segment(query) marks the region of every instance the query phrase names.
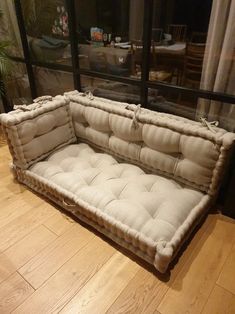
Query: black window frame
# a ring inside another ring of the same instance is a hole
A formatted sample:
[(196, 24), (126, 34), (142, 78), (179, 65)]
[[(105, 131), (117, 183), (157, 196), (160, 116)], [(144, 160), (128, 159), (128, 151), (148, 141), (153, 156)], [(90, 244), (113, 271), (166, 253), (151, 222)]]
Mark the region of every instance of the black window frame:
[[(32, 99), (38, 97), (33, 66), (38, 66), (50, 69), (73, 73), (74, 89), (81, 90), (81, 75), (129, 84), (140, 88), (140, 104), (144, 107), (148, 108), (148, 88), (166, 91), (180, 93), (183, 95), (223, 102), (230, 104), (235, 104), (235, 96), (229, 94), (200, 89), (196, 89), (180, 86), (158, 81), (149, 81), (149, 59), (151, 44), (152, 21), (154, 0), (144, 0), (143, 36), (142, 70), (141, 79), (136, 79), (129, 77), (122, 77), (106, 73), (102, 73), (80, 68), (79, 64), (78, 49), (78, 38), (76, 32), (77, 19), (76, 21), (75, 0), (65, 0), (65, 4), (68, 14), (69, 38), (71, 47), (72, 65), (63, 65), (55, 63), (37, 61), (32, 59), (30, 54), (26, 31), (21, 6), (21, 0), (14, 0), (17, 18), (23, 50), (24, 58), (11, 56), (11, 59), (16, 62), (24, 63), (26, 67), (29, 80), (30, 88)], [(3, 104), (6, 112), (11, 110), (4, 96), (4, 100)]]

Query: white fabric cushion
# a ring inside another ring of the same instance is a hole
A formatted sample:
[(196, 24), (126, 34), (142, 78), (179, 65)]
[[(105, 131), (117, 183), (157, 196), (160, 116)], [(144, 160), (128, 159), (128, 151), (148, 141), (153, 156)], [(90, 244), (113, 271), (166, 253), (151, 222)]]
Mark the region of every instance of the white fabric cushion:
[(37, 161), (43, 159), (51, 153), (54, 149), (76, 142), (76, 139), (72, 122), (68, 100), (61, 96), (57, 96), (49, 100), (44, 101), (41, 103), (35, 103), (28, 106), (22, 106), (18, 109), (5, 114), (0, 114), (0, 122), (7, 137), (10, 151), (15, 165), (22, 169), (26, 169)]
[(154, 173), (172, 178), (176, 181), (206, 193), (212, 196), (216, 194), (222, 178), (222, 173), (224, 169), (226, 156), (235, 139), (234, 134), (229, 133), (222, 129), (216, 128), (209, 129), (203, 124), (176, 116), (155, 112), (132, 105), (117, 102), (97, 97), (86, 96), (86, 94), (75, 92), (64, 93), (70, 100), (70, 107), (75, 133), (78, 139), (86, 142), (97, 147), (102, 150), (124, 159), (128, 162), (136, 164)]
[(201, 200), (204, 194), (203, 193), (184, 186), (171, 179), (168, 179), (158, 175), (146, 174), (140, 167), (126, 163), (119, 163), (115, 158), (108, 154), (95, 152), (90, 146), (84, 143), (69, 145), (51, 154), (46, 160), (38, 162), (29, 168), (30, 171), (71, 192), (79, 199), (84, 201), (101, 211), (109, 215), (116, 220), (139, 232), (154, 241), (170, 241), (174, 235), (176, 231), (183, 223), (191, 211)]

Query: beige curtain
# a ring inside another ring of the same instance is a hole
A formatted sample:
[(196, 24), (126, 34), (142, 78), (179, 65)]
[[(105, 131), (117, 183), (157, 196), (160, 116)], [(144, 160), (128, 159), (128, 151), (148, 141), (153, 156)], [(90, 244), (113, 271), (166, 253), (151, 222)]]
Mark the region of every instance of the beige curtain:
[(143, 33), (142, 27), (143, 23), (144, 5), (144, 0), (130, 0), (130, 4), (129, 21), (129, 40), (141, 40), (142, 38), (142, 31)]
[(12, 55), (18, 56), (22, 56), (22, 49), (21, 42), (18, 25), (14, 6), (14, 1), (10, 0), (0, 0), (0, 10), (2, 11), (3, 15), (1, 19), (0, 28), (0, 35), (1, 39), (8, 40), (10, 40), (12, 44), (11, 45), (10, 51)]
[[(202, 76), (200, 88), (211, 91), (235, 95), (235, 0), (214, 0), (213, 2), (209, 26), (208, 33), (207, 42), (202, 72)], [(203, 99), (200, 99), (198, 103), (197, 112), (197, 118), (203, 117), (207, 117), (209, 121), (216, 120), (220, 121), (220, 126), (232, 131), (235, 131), (235, 104), (228, 104), (216, 101), (212, 101)]]

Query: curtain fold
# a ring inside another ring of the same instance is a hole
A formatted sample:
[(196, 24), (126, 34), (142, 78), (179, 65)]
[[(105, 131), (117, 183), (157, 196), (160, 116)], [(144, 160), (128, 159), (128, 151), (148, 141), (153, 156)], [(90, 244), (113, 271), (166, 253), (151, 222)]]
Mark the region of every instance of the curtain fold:
[(13, 55), (18, 56), (22, 56), (22, 48), (19, 30), (14, 6), (14, 1), (10, 0), (1, 0), (0, 3), (0, 10), (2, 11), (3, 15), (1, 19), (0, 28), (0, 33), (1, 39), (7, 40), (11, 40), (10, 53)]
[[(209, 26), (208, 33), (207, 42), (203, 64), (201, 83), (200, 88), (202, 89), (234, 95), (235, 95), (235, 0), (214, 0), (213, 2)], [(228, 104), (216, 101), (212, 101), (204, 99), (200, 99), (198, 103), (196, 117), (198, 119), (203, 116), (208, 118), (209, 121), (213, 120), (217, 120), (220, 122), (220, 126), (225, 128), (231, 131), (235, 131), (235, 104)]]
[(141, 40), (143, 35), (142, 32), (143, 32), (142, 28), (143, 22), (144, 2), (143, 0), (130, 0), (130, 5), (129, 24), (129, 40)]

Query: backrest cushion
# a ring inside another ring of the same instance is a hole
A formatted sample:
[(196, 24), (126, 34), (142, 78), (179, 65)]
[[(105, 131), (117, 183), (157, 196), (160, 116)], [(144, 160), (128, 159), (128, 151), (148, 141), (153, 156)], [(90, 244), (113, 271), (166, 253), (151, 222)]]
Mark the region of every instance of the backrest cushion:
[(22, 169), (27, 169), (32, 164), (47, 157), (54, 149), (59, 148), (68, 144), (76, 141), (76, 137), (74, 131), (71, 119), (69, 103), (63, 96), (57, 96), (49, 101), (44, 101), (27, 106), (22, 106), (18, 109), (7, 114), (0, 114), (0, 122), (7, 138), (10, 151), (13, 158), (13, 163)]
[(235, 139), (234, 133), (229, 133), (222, 129), (218, 128), (211, 130), (204, 126), (200, 123), (183, 118), (167, 114), (154, 112), (146, 109), (140, 109), (134, 105), (130, 105), (92, 96), (90, 98), (86, 94), (75, 92), (64, 93), (70, 100), (70, 105), (73, 122), (76, 135), (80, 140), (90, 143), (118, 157), (139, 165), (152, 172), (158, 173), (172, 178), (186, 185), (208, 193), (212, 195), (217, 191), (218, 185), (222, 175), (230, 149)]

